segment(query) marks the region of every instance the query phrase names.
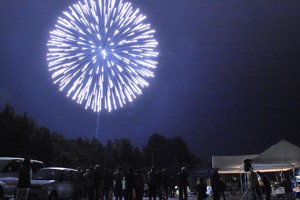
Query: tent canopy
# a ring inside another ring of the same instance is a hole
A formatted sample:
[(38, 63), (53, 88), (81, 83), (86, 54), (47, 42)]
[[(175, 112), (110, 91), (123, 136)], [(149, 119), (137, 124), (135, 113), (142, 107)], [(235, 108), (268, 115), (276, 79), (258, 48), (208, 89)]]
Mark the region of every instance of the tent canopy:
[(299, 165), (300, 163), (300, 149), (299, 147), (288, 142), (284, 140), (281, 140), (276, 144), (272, 146), (257, 156), (253, 161), (253, 163), (262, 164), (280, 164)]
[(218, 168), (220, 173), (239, 173), (243, 172), (244, 159), (252, 159), (252, 165), (255, 171), (261, 171), (269, 172), (276, 171), (284, 171), (292, 169), (296, 167), (300, 167), (300, 148), (284, 140), (281, 140), (260, 154), (258, 155), (253, 155), (231, 156), (212, 156), (212, 164), (213, 168)]
[(243, 166), (245, 158), (246, 159), (253, 159), (259, 155), (239, 155), (237, 156), (212, 156), (212, 167), (214, 168), (218, 168), (219, 173), (223, 174), (230, 173), (240, 173), (244, 170)]
[(254, 169), (257, 168), (263, 168), (267, 170), (269, 169), (272, 170), (283, 170), (283, 171), (295, 168), (296, 167), (300, 167), (300, 149), (299, 147), (284, 140), (282, 140), (277, 143), (273, 145), (253, 159), (253, 165)]

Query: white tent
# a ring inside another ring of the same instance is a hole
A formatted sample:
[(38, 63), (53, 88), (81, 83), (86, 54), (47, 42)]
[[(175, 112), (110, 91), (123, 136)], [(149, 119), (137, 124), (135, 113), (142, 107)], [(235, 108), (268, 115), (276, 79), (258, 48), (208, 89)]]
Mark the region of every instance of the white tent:
[(220, 173), (226, 174), (227, 173), (239, 173), (243, 172), (244, 168), (243, 169), (245, 159), (253, 159), (252, 165), (255, 171), (266, 171), (270, 172), (275, 171), (284, 171), (293, 169), (296, 167), (300, 167), (300, 148), (284, 140), (281, 140), (260, 154), (258, 155), (252, 155), (230, 156), (212, 156), (212, 164), (213, 168), (218, 168)]
[(252, 164), (253, 168), (258, 170), (258, 169), (270, 171), (284, 171), (288, 170), (293, 169), (296, 167), (300, 167), (300, 149), (298, 146), (291, 144), (291, 143), (284, 140), (281, 140), (260, 154), (255, 158), (254, 158)]

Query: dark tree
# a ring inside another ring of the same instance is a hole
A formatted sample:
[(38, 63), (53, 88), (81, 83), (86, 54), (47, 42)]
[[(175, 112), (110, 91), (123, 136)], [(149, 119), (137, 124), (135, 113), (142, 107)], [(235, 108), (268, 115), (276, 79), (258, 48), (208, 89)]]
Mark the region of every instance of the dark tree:
[(42, 160), (48, 166), (59, 166), (75, 168), (80, 167), (83, 169), (99, 164), (102, 168), (108, 168), (114, 170), (121, 164), (126, 170), (130, 168), (142, 170), (145, 172), (149, 169), (151, 165), (155, 165), (159, 168), (168, 168), (170, 172), (175, 173), (183, 166), (190, 168), (199, 162), (196, 156), (190, 153), (186, 144), (181, 137), (168, 138), (157, 133), (150, 136), (146, 145), (142, 151), (138, 148), (133, 146), (130, 140), (124, 138), (107, 141), (104, 145), (95, 138), (89, 139), (85, 138), (69, 139), (65, 138), (62, 134), (52, 132), (45, 127), (40, 127), (28, 116), (26, 112), (22, 115), (17, 115), (11, 105), (7, 104), (0, 114), (0, 141), (3, 141), (0, 146), (0, 156), (16, 156), (23, 157), (28, 156), (33, 159)]

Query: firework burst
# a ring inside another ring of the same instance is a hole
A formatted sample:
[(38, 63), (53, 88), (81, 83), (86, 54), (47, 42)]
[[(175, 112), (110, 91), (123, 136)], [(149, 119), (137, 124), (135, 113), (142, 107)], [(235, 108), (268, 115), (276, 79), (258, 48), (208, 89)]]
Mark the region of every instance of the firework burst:
[(145, 23), (146, 17), (139, 13), (138, 9), (134, 10), (130, 3), (119, 0), (85, 0), (71, 6), (58, 20), (53, 31), (50, 32), (50, 39), (47, 44), (48, 48), (47, 61), (48, 59), (48, 68), (52, 76), (53, 82), (58, 85), (60, 90), (66, 92), (67, 97), (71, 98), (80, 104), (84, 104), (86, 109), (91, 109), (95, 112), (99, 112), (104, 109), (110, 111), (118, 108), (131, 101), (141, 94), (143, 88), (149, 85), (149, 80), (154, 77), (154, 71), (157, 65), (156, 59), (158, 55), (156, 48), (158, 44), (154, 37), (155, 30), (151, 29), (150, 24)]

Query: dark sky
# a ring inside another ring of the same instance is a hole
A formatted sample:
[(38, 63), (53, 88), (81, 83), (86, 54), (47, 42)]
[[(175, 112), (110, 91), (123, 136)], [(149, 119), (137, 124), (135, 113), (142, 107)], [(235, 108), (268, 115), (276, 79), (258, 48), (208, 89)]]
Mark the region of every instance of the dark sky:
[[(168, 137), (181, 136), (189, 146), (190, 151), (202, 158), (209, 158), (213, 155), (231, 155), (260, 153), (280, 140), (285, 139), (300, 146), (300, 1), (253, 0), (249, 1), (231, 0), (131, 0), (133, 7), (141, 10), (156, 31), (155, 36), (159, 43), (158, 67), (155, 71), (155, 78), (150, 81), (150, 86), (144, 89), (143, 94), (123, 108), (109, 113), (105, 111), (100, 113), (99, 140), (105, 143), (106, 139), (128, 138), (137, 146), (145, 145), (150, 135), (158, 133)], [(0, 104), (2, 108), (8, 101), (19, 115), (26, 111), (38, 124), (64, 135), (69, 138), (86, 137), (90, 138), (95, 137), (96, 131), (97, 114), (69, 99), (52, 82), (48, 70), (46, 58), (49, 33), (53, 28), (58, 17), (76, 1), (70, 0), (1, 0), (0, 5)]]

